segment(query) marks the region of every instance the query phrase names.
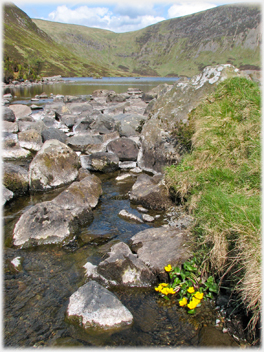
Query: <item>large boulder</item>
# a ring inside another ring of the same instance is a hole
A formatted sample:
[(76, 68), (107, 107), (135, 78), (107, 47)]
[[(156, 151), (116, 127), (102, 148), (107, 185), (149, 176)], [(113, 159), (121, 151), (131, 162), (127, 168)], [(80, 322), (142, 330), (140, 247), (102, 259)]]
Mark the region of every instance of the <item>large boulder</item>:
[(129, 244), (133, 252), (137, 254), (138, 258), (142, 260), (152, 271), (156, 275), (161, 279), (167, 279), (167, 274), (163, 268), (169, 264), (173, 266), (177, 266), (182, 264), (191, 256), (191, 252), (188, 247), (188, 237), (186, 232), (178, 228), (168, 227), (161, 227), (159, 228), (151, 228), (140, 232), (132, 237)]
[(98, 133), (105, 134), (107, 134), (114, 131), (115, 125), (115, 121), (113, 117), (107, 115), (101, 114), (103, 115), (98, 116), (96, 120), (90, 125), (90, 128), (94, 131)]
[(82, 155), (81, 158), (82, 167), (88, 169), (92, 171), (98, 171), (103, 173), (107, 173), (115, 171), (119, 168), (119, 159), (116, 155), (112, 153), (102, 152), (97, 152), (90, 155)]
[(22, 195), (28, 192), (29, 188), (29, 174), (27, 170), (22, 167), (21, 166), (9, 163), (4, 163), (3, 172), (3, 182), (4, 186), (14, 193), (14, 195)]
[(108, 144), (106, 149), (109, 153), (110, 152), (114, 153), (119, 157), (120, 161), (136, 161), (137, 159), (139, 149), (136, 143), (132, 140), (128, 138), (122, 137), (124, 138), (119, 138), (112, 141)]
[(126, 307), (124, 307), (117, 297), (95, 281), (90, 281), (82, 286), (74, 293), (70, 296), (67, 311), (67, 316), (70, 321), (76, 322), (85, 329), (106, 330), (113, 330), (128, 326), (133, 323), (133, 316)]
[(111, 247), (111, 251), (107, 253), (107, 257), (104, 261), (100, 262), (97, 268), (97, 272), (101, 275), (108, 280), (113, 281), (120, 285), (130, 286), (145, 287), (150, 286), (155, 283), (156, 279), (154, 275), (144, 262), (138, 258), (134, 253), (133, 255), (127, 244), (121, 242), (116, 244)]
[(195, 76), (190, 79), (182, 78), (175, 83), (173, 87), (164, 94), (161, 94), (156, 100), (149, 112), (149, 118), (144, 125), (141, 133), (142, 143), (142, 153), (138, 161), (138, 165), (145, 171), (150, 171), (163, 172), (165, 166), (176, 164), (180, 161), (182, 156), (186, 151), (185, 147), (181, 144), (173, 132), (177, 123), (188, 124), (188, 117), (190, 112), (197, 107), (206, 96), (214, 91), (218, 83), (229, 77), (241, 75), (240, 71), (232, 66), (228, 65), (218, 65), (215, 67), (206, 67), (201, 74)]
[(37, 131), (34, 129), (30, 130), (18, 133), (18, 138), (20, 146), (26, 149), (34, 151), (39, 151), (41, 148), (43, 144), (41, 134)]
[(141, 131), (142, 126), (147, 118), (146, 116), (140, 114), (128, 113), (124, 113), (122, 114), (114, 115), (113, 118), (115, 119), (116, 125), (115, 129), (118, 131), (121, 137), (126, 137), (137, 136)]
[(18, 123), (18, 128), (20, 132), (21, 132), (34, 129), (40, 133), (42, 133), (47, 127), (44, 123), (43, 121), (31, 121), (19, 120)]
[(57, 140), (48, 140), (43, 145), (41, 149), (34, 158), (31, 163), (29, 169), (29, 175), (30, 189), (37, 190), (45, 190), (61, 186), (62, 185), (67, 184), (73, 181), (77, 178), (80, 165), (79, 158), (75, 152), (70, 148), (68, 146)]
[(7, 107), (3, 107), (3, 119), (4, 121), (15, 122), (16, 118), (13, 110)]
[(74, 237), (78, 230), (78, 221), (71, 211), (65, 209), (49, 201), (45, 202), (39, 203), (27, 210), (20, 218), (16, 224), (13, 232), (14, 246), (29, 247), (46, 244), (58, 244), (67, 245)]
[(15, 105), (10, 105), (9, 108), (13, 111), (16, 118), (17, 119), (19, 119), (30, 115), (32, 112), (31, 108), (26, 105), (18, 104), (13, 104)]
[(97, 176), (93, 175), (89, 175), (84, 178), (78, 182), (74, 182), (65, 190), (56, 197), (52, 202), (56, 204), (65, 209), (70, 210), (73, 214), (77, 216), (79, 220), (82, 224), (86, 223), (92, 218), (92, 214), (91, 209), (95, 207), (98, 203), (99, 198), (102, 193), (101, 181)]
[(140, 204), (149, 209), (158, 210), (164, 210), (172, 206), (172, 202), (169, 193), (162, 180), (160, 176), (158, 175), (152, 177), (144, 174), (138, 176), (137, 180), (132, 187), (132, 189), (129, 193), (129, 197), (131, 201), (135, 203)]

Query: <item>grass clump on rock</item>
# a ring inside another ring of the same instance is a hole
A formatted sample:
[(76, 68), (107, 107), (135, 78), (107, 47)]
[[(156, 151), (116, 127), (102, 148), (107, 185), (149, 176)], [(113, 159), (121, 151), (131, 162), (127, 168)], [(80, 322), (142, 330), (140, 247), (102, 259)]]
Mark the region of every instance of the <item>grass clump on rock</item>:
[(238, 292), (245, 306), (251, 315), (250, 326), (252, 332), (259, 320), (261, 301), (261, 153), (261, 100), (260, 89), (254, 82), (241, 77), (235, 77), (220, 83), (215, 93), (211, 95), (190, 114), (190, 120), (195, 129), (191, 139), (192, 144), (191, 152), (184, 157), (179, 165), (172, 165), (166, 169), (166, 181), (181, 202), (185, 203), (188, 212), (194, 214), (196, 221), (193, 232), (197, 240), (205, 250), (211, 269), (224, 277), (228, 277), (234, 290)]

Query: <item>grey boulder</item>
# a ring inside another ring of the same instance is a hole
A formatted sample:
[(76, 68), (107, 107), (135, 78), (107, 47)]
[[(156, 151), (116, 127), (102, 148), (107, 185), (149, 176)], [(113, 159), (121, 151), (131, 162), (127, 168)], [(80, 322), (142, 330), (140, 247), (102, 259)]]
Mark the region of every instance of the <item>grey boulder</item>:
[(95, 281), (90, 281), (82, 286), (74, 293), (70, 296), (67, 311), (67, 316), (70, 321), (76, 322), (85, 329), (104, 330), (113, 330), (128, 326), (133, 323), (133, 317), (129, 310), (117, 299), (117, 297)]
[(30, 188), (34, 190), (42, 190), (51, 189), (72, 182), (77, 178), (80, 165), (79, 158), (75, 152), (71, 150), (68, 146), (57, 140), (52, 139), (45, 142), (40, 151), (36, 155), (32, 161), (29, 168), (29, 178)]
[(104, 261), (100, 262), (97, 268), (97, 272), (101, 275), (108, 280), (113, 281), (120, 285), (130, 286), (143, 287), (151, 286), (156, 280), (155, 276), (142, 260), (140, 260), (134, 253), (133, 255), (131, 251), (127, 244), (121, 242), (116, 244), (111, 247), (111, 251), (107, 253), (108, 257)]
[(27, 210), (22, 215), (16, 224), (13, 232), (14, 246), (29, 247), (46, 244), (58, 244), (67, 245), (73, 238), (78, 230), (78, 222), (75, 216), (69, 211), (49, 201), (46, 201), (35, 205)]

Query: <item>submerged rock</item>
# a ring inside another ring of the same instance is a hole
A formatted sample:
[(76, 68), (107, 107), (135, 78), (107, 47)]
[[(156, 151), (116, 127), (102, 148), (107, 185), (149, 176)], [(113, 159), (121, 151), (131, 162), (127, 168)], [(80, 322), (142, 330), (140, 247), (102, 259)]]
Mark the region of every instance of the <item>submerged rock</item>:
[(122, 305), (115, 295), (94, 281), (91, 281), (82, 286), (74, 293), (70, 297), (67, 311), (67, 315), (70, 320), (75, 321), (82, 327), (86, 329), (92, 328), (96, 330), (108, 330), (117, 329), (132, 324), (133, 320), (133, 316), (127, 308)]

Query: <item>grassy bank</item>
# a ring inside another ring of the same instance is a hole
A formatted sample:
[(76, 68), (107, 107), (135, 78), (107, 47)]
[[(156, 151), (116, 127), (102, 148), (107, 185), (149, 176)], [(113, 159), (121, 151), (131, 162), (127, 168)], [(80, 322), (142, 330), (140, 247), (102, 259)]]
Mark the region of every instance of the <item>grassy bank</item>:
[(261, 135), (261, 100), (260, 89), (255, 83), (239, 76), (225, 81), (218, 85), (217, 91), (195, 109), (189, 116), (189, 125), (178, 128), (184, 138), (191, 135), (191, 143), (185, 139), (186, 144), (190, 145), (190, 151), (183, 159), (179, 165), (168, 167), (166, 171), (166, 180), (180, 201), (185, 204), (187, 211), (195, 216), (196, 223), (192, 230), (200, 251), (205, 251), (205, 264), (222, 277), (228, 278), (234, 290), (239, 293), (241, 300), (252, 315), (249, 327), (253, 332), (260, 315), (261, 285)]

